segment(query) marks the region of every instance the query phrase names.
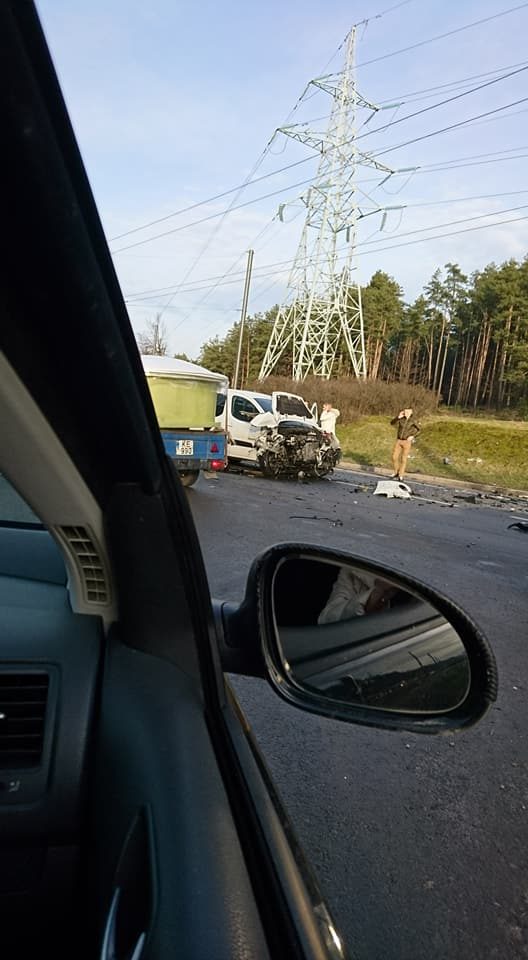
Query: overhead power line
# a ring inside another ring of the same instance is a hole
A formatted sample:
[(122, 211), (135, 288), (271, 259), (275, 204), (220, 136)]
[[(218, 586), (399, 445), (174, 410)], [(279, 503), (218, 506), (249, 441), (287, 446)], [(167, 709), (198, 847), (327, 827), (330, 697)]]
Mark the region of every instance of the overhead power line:
[[(367, 25), (372, 20), (377, 20), (390, 13), (414, 1), (415, 0), (399, 0), (401, 1), (374, 15), (364, 19), (358, 23), (354, 24), (355, 27), (362, 25)], [(319, 76), (325, 74), (327, 69), (330, 64), (341, 51), (346, 43), (349, 35), (348, 32), (320, 72)]]
[[(528, 61), (525, 60), (514, 64), (504, 65), (498, 68), (443, 84), (418, 90), (404, 94), (395, 95), (385, 100), (377, 101), (377, 106), (387, 109), (392, 107), (396, 110), (406, 105), (420, 102), (424, 100), (430, 100), (439, 95), (441, 91), (449, 90), (453, 92), (459, 90), (465, 90), (472, 81), (499, 74), (528, 66)], [(328, 119), (331, 114), (325, 114), (302, 121), (302, 125), (313, 125)], [(451, 101), (444, 100), (432, 105), (432, 109)], [(392, 126), (396, 121), (390, 121), (388, 126)], [(506, 73), (505, 78), (514, 74)], [(367, 131), (375, 134), (375, 129)], [(479, 85), (476, 89), (483, 89)]]
[[(134, 248), (201, 224), (241, 209), (263, 200), (268, 199), (295, 188), (312, 182), (314, 178), (310, 178), (258, 197), (240, 204), (230, 206), (227, 210), (220, 211), (163, 232), (118, 249), (111, 252), (114, 254), (121, 253)], [(469, 125), (482, 118), (491, 116), (509, 108), (528, 101), (528, 96), (521, 99), (504, 105), (458, 122), (401, 143), (392, 147), (388, 147), (376, 153), (376, 158), (403, 147), (444, 133), (457, 128)]]
[(481, 79), (498, 73), (502, 73), (526, 65), (527, 60), (501, 66), (485, 72), (451, 81), (450, 82), (395, 95), (389, 99), (378, 101), (379, 106), (398, 101), (405, 101), (416, 96), (429, 93), (433, 94), (438, 91), (452, 87), (463, 85), (477, 79)]
[[(436, 229), (440, 229), (465, 223), (468, 223), (494, 216), (500, 215), (507, 213), (514, 212), (528, 208), (528, 203), (522, 205), (486, 213), (438, 224), (428, 227), (417, 228), (398, 235), (400, 238), (423, 233)], [(382, 242), (382, 238), (378, 239), (365, 241), (359, 246), (364, 247)]]
[[(487, 199), (500, 199), (504, 197), (524, 195), (528, 193), (527, 189), (491, 194), (484, 194), (433, 201), (418, 201), (405, 204), (403, 209), (414, 209), (435, 206), (447, 206), (458, 203)], [(182, 285), (174, 283), (164, 286), (127, 293), (128, 303), (132, 299), (157, 295), (162, 296), (171, 292), (181, 286), (181, 292), (192, 292), (196, 285), (224, 279), (231, 271), (227, 271), (222, 274), (201, 278), (188, 284)], [(292, 264), (294, 257), (289, 259), (262, 264), (257, 269), (263, 270), (278, 266)], [(240, 271), (233, 276), (239, 278), (244, 275), (244, 271)], [(254, 277), (259, 276), (255, 270)], [(381, 242), (383, 238), (379, 240), (371, 242)], [(424, 229), (437, 229), (435, 227)], [(409, 234), (400, 234), (404, 236)], [(484, 216), (492, 215), (492, 213)]]
[(390, 245), (385, 247), (377, 248), (371, 251), (364, 251), (363, 256), (373, 253), (378, 254), (382, 252), (408, 246), (433, 240), (448, 238), (457, 235), (484, 229), (488, 229), (508, 224), (521, 222), (528, 219), (528, 215), (520, 217), (508, 219), (489, 224), (483, 224), (443, 234), (431, 236), (404, 242), (405, 243)]
[[(473, 93), (478, 92), (503, 80), (508, 79), (518, 74), (528, 70), (528, 64), (525, 64), (510, 72), (494, 78), (476, 86), (468, 90), (464, 89), (459, 93), (445, 99), (422, 108), (414, 112), (392, 120), (382, 126), (374, 128), (370, 128), (366, 132), (355, 137), (356, 141), (391, 128), (403, 122), (414, 118), (460, 99)], [(311, 121), (306, 121), (313, 123), (327, 118), (323, 116)]]
[(528, 102), (528, 96), (477, 115), (423, 135), (414, 138), (396, 145), (392, 147), (388, 147), (376, 153), (376, 157), (382, 156), (408, 145), (416, 143), (444, 133), (460, 127), (468, 125), (482, 118), (491, 116), (509, 108), (523, 103)]
[[(528, 159), (528, 153), (520, 154), (516, 152), (523, 149), (528, 151), (528, 146), (520, 146), (502, 151), (498, 151), (464, 157), (427, 165), (420, 165), (412, 172), (412, 176), (435, 174), (447, 172), (468, 167), (473, 167), (523, 159)], [(165, 254), (135, 255), (136, 259), (150, 259), (155, 260), (174, 259)], [(378, 182), (377, 178), (365, 178), (356, 182), (359, 184)], [(400, 173), (396, 172), (393, 176), (409, 176), (409, 171)], [(438, 203), (459, 202), (455, 200), (451, 201), (438, 201)], [(517, 155), (501, 156), (503, 152)], [(166, 285), (171, 288), (178, 285), (174, 284)], [(490, 159), (477, 159), (479, 158), (492, 158)], [(257, 241), (252, 241), (254, 246)], [(388, 196), (393, 195), (388, 192)], [(379, 205), (382, 210), (383, 205)]]
[[(412, 176), (445, 172), (463, 167), (476, 166), (528, 158), (528, 154), (518, 153), (522, 150), (528, 150), (528, 144), (481, 154), (455, 158), (431, 164), (418, 164), (412, 171)], [(137, 259), (152, 259), (156, 260), (167, 259), (173, 260), (172, 254), (151, 254), (142, 256), (136, 255)], [(378, 182), (378, 178), (370, 178), (357, 179), (357, 185)], [(401, 176), (409, 176), (409, 170), (393, 172), (391, 179)], [(311, 179), (303, 182), (305, 183), (312, 182)], [(509, 156), (502, 156), (502, 154), (512, 154)]]
[(431, 174), (447, 172), (468, 167), (472, 167), (492, 164), (496, 164), (502, 162), (528, 158), (528, 154), (519, 154), (514, 156), (504, 157), (498, 157), (491, 159), (472, 162), (463, 162), (447, 165), (439, 165), (429, 168), (425, 167), (417, 169), (414, 175)]
[[(179, 321), (173, 329), (173, 333), (180, 326), (188, 320), (193, 310), (205, 302), (223, 278), (231, 275), (243, 256), (242, 252), (232, 265), (209, 291), (207, 291), (204, 295), (192, 309), (186, 313), (184, 317)], [(252, 242), (250, 248), (252, 249), (267, 231), (274, 221), (272, 217), (272, 221), (265, 225), (265, 227), (261, 230), (259, 232)]]
[[(162, 223), (198, 208), (224, 198), (234, 193), (241, 192), (244, 188), (255, 184), (306, 163), (313, 159), (315, 154), (293, 162), (275, 170), (257, 177), (251, 178), (251, 174), (240, 184), (200, 201), (195, 202), (163, 216), (152, 220), (110, 238), (108, 242), (113, 242)], [(528, 69), (527, 64), (477, 86), (397, 119), (377, 128), (373, 128), (356, 137), (357, 140), (385, 130), (397, 124), (435, 109), (478, 91), (524, 71)], [(165, 234), (161, 234), (154, 237), (144, 239), (139, 243), (147, 243)], [(126, 247), (112, 251), (118, 253), (131, 247)], [(268, 143), (272, 144), (273, 136)]]
[[(425, 227), (418, 228), (399, 234), (396, 239), (400, 239), (431, 231), (474, 222), (479, 220), (527, 209), (528, 203), (517, 206), (488, 212)], [(200, 281), (196, 281), (199, 286), (182, 290), (182, 295), (195, 293), (219, 287), (240, 283), (240, 276), (234, 276), (230, 279), (223, 279), (228, 275), (222, 275), (218, 282), (210, 286), (205, 281), (217, 278), (204, 278)], [(263, 273), (255, 273), (255, 279), (260, 280), (284, 274), (292, 260), (289, 259), (263, 265), (258, 269), (267, 271)], [(358, 243), (357, 248), (363, 250), (367, 247), (375, 247), (380, 250), (386, 250), (395, 249), (393, 245), (381, 248), (376, 246), (384, 241), (384, 236), (374, 240), (368, 240)], [(143, 297), (132, 295), (126, 298), (126, 303), (137, 303), (150, 301), (153, 297), (163, 295), (160, 288), (152, 291), (151, 295)], [(282, 270), (275, 271), (268, 268), (283, 266)], [(338, 249), (338, 253), (346, 250), (346, 245)], [(430, 239), (429, 237), (422, 237), (424, 241)], [(505, 223), (511, 221), (499, 221)]]
[[(222, 192), (205, 199), (181, 208), (154, 220), (150, 221), (124, 232), (109, 239), (109, 243), (115, 241), (176, 217), (200, 207), (215, 202), (240, 190), (244, 185), (249, 186), (263, 181), (288, 170), (306, 163), (312, 157), (308, 157), (290, 164), (264, 175), (260, 176)], [(141, 242), (149, 242), (147, 237), (147, 240)]]
[(528, 64), (508, 73), (490, 80), (438, 102), (394, 120), (382, 126), (371, 129), (365, 133), (357, 136), (355, 140), (360, 140), (367, 136), (389, 129), (398, 124), (426, 113), (476, 92), (528, 70)]
[(373, 64), (419, 48), (431, 43), (450, 37), (475, 27), (498, 19), (528, 7), (528, 2), (523, 3), (493, 15), (477, 20), (441, 34), (428, 38), (405, 47), (376, 57), (358, 64), (358, 68)]
[[(377, 255), (382, 252), (388, 251), (434, 240), (443, 239), (475, 231), (493, 228), (514, 223), (519, 223), (528, 220), (528, 215), (507, 219), (488, 224), (484, 224), (436, 235), (428, 236), (396, 244), (392, 244), (372, 250), (364, 250), (363, 257), (373, 253)], [(287, 271), (283, 270), (275, 274), (271, 273), (265, 276), (286, 275)], [(131, 302), (129, 306), (141, 306), (139, 302)], [(149, 303), (148, 307), (154, 307), (157, 305)], [(264, 279), (265, 275), (263, 275), (258, 279)], [(240, 281), (229, 281), (230, 284), (234, 282), (241, 282)]]
[[(219, 222), (215, 224), (211, 233), (188, 268), (183, 281), (184, 282), (189, 278), (204, 255), (215, 237), (220, 230), (225, 218), (235, 206), (237, 200), (244, 188), (251, 181), (267, 155), (270, 151), (271, 147), (276, 135), (277, 131), (274, 132), (267, 143), (262, 153), (241, 186), (236, 192), (231, 202), (228, 207), (222, 215)], [(404, 5), (412, 0), (399, 0), (399, 2), (376, 16), (381, 17), (392, 10)], [(298, 108), (304, 96), (305, 92), (303, 91), (286, 120), (286, 125)], [(169, 305), (176, 293), (171, 295), (167, 303)]]
[[(164, 237), (187, 229), (226, 215), (227, 211), (223, 210), (209, 215), (163, 232), (153, 237), (140, 241), (134, 243), (114, 251), (111, 253), (116, 254)], [(230, 213), (241, 209), (263, 200), (271, 198), (285, 192), (311, 183), (313, 178), (307, 179), (284, 187), (269, 193), (233, 206), (228, 209)]]
[[(222, 280), (229, 275), (238, 278), (244, 275), (244, 271), (240, 271), (233, 275), (230, 270), (221, 274), (202, 278), (183, 285), (174, 283), (164, 286), (131, 292), (126, 295), (129, 303), (133, 299), (143, 298), (148, 299), (152, 296), (163, 296), (181, 287), (181, 293), (193, 292), (197, 285), (200, 289), (202, 284), (217, 280)], [(477, 195), (433, 201), (418, 201), (405, 204), (404, 209), (412, 209), (435, 206), (448, 205), (485, 199), (500, 199), (504, 197), (528, 194), (528, 189), (523, 190), (511, 191), (502, 193)], [(291, 264), (294, 258), (289, 258), (284, 260), (261, 264), (258, 269), (267, 270), (271, 267)], [(382, 242), (383, 238), (381, 237), (377, 240), (363, 242)], [(397, 236), (408, 236), (407, 232)], [(436, 227), (431, 227), (423, 229), (436, 229)], [(494, 215), (490, 213), (483, 216)], [(254, 276), (258, 277), (256, 270)], [(343, 246), (340, 250), (347, 249)]]

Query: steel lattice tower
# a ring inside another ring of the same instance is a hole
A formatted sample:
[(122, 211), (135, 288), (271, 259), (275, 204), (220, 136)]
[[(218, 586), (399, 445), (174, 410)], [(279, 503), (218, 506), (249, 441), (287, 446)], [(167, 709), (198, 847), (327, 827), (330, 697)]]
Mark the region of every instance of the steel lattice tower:
[[(390, 175), (393, 171), (367, 154), (358, 151), (356, 143), (358, 110), (363, 107), (375, 112), (380, 108), (366, 100), (358, 93), (355, 80), (355, 54), (356, 26), (347, 35), (345, 65), (342, 72), (312, 80), (311, 84), (329, 94), (334, 99), (328, 129), (322, 133), (307, 129), (303, 124), (281, 128), (280, 132), (309, 146), (321, 153), (316, 178), (303, 200), (307, 209), (302, 235), (289, 278), (286, 298), (277, 315), (259, 375), (261, 380), (270, 375), (286, 349), (291, 348), (293, 356), (293, 379), (300, 381), (310, 374), (329, 379), (331, 375), (339, 346), (342, 340), (346, 345), (356, 377), (366, 377), (365, 351), (360, 286), (354, 272), (356, 265), (356, 228), (358, 219), (363, 215), (358, 208), (355, 181), (357, 166), (367, 165)], [(345, 239), (345, 250), (336, 248), (340, 237)]]

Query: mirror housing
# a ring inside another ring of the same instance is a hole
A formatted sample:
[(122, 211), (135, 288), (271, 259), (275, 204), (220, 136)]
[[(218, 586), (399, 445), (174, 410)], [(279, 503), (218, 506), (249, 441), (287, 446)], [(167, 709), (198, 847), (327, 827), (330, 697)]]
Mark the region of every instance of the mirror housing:
[[(221, 617), (221, 657), (225, 671), (266, 678), (278, 694), (290, 703), (309, 712), (344, 721), (378, 728), (426, 733), (447, 733), (468, 727), (480, 720), (497, 697), (498, 680), (495, 659), (488, 642), (475, 624), (458, 605), (429, 586), (384, 564), (319, 546), (293, 543), (273, 546), (256, 558), (249, 572), (244, 602), (238, 607), (228, 604), (216, 605), (217, 619)], [(374, 577), (386, 578), (418, 600), (434, 607), (457, 634), (468, 662), (470, 675), (466, 695), (453, 709), (422, 712), (418, 709), (407, 712), (403, 709), (394, 712), (383, 708), (335, 699), (316, 689), (296, 682), (281, 645), (274, 613), (274, 587), (277, 572), (287, 560), (308, 560), (348, 567), (354, 565)]]

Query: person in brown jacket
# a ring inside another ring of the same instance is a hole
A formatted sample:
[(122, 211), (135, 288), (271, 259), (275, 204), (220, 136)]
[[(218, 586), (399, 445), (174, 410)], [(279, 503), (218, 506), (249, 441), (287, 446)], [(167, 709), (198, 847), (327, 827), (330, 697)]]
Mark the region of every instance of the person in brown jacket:
[(412, 408), (405, 408), (399, 412), (397, 416), (391, 420), (391, 425), (397, 425), (397, 438), (394, 445), (392, 453), (392, 458), (394, 473), (392, 479), (397, 479), (403, 481), (405, 473), (407, 461), (413, 440), (420, 433), (420, 427), (413, 417), (413, 412)]

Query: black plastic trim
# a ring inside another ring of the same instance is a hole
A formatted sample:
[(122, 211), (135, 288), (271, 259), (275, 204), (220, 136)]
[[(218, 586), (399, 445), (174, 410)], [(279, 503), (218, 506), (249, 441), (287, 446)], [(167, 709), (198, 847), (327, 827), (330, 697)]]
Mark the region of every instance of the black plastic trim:
[(251, 730), (232, 690), (228, 688), (229, 702), (222, 716), (224, 731), (217, 726), (211, 735), (221, 748), (218, 758), (221, 769), (229, 770), (225, 782), (266, 932), (272, 956), (291, 958), (295, 960), (346, 960), (347, 954), (342, 940), (340, 949), (336, 946), (337, 927), (321, 894), (314, 876), (308, 865)]
[(266, 679), (268, 674), (259, 639), (259, 628), (255, 605), (245, 601), (242, 605), (213, 599), (213, 612), (217, 629), (218, 643), (222, 667), (225, 672), (229, 673)]

